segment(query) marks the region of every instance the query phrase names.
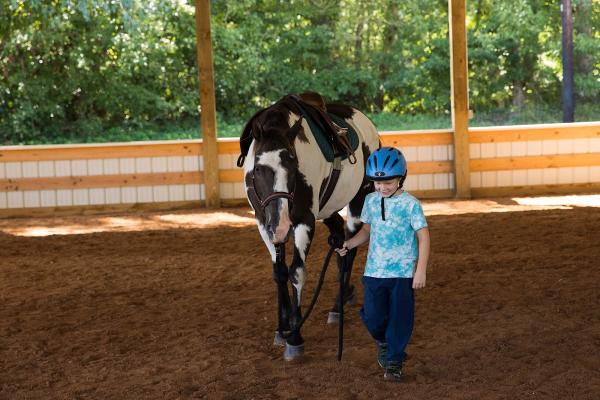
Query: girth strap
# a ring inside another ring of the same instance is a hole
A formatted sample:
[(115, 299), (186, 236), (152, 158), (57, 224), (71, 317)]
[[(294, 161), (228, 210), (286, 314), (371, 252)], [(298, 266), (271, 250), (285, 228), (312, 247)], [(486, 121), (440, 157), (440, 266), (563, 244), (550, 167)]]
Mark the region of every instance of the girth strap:
[(330, 198), (337, 184), (342, 168), (341, 161), (340, 157), (336, 157), (333, 162), (331, 170), (327, 180), (323, 183), (320, 189), (319, 202), (319, 210), (322, 210), (327, 202)]

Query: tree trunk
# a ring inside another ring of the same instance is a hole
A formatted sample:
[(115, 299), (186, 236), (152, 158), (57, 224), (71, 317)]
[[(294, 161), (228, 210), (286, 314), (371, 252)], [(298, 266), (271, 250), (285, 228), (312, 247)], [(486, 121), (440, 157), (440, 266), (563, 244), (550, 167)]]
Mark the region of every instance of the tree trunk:
[(561, 7), (562, 31), (562, 52), (563, 74), (563, 87), (562, 91), (563, 109), (563, 122), (574, 122), (574, 113), (575, 109), (574, 98), (574, 80), (573, 57), (573, 24), (571, 0), (561, 0)]
[(521, 110), (524, 105), (524, 100), (525, 94), (523, 84), (523, 82), (518, 80), (517, 81), (513, 81), (513, 88), (512, 103), (513, 109), (517, 110)]
[[(593, 38), (592, 21), (593, 10), (592, 9), (592, 0), (579, 0), (577, 4), (576, 13), (574, 21), (574, 29), (578, 37), (582, 36), (589, 40)], [(578, 52), (574, 54), (576, 62), (575, 63), (575, 72), (583, 76), (588, 76), (592, 73), (594, 65), (594, 60), (593, 55), (585, 52)]]
[[(392, 47), (392, 45), (395, 40), (398, 30), (396, 23), (398, 12), (398, 7), (396, 3), (392, 3), (386, 13), (386, 23), (383, 34), (383, 52), (389, 51)], [(379, 91), (375, 101), (376, 106), (379, 111), (382, 111), (384, 107), (385, 93), (385, 84), (389, 74), (389, 67), (385, 60), (389, 58), (387, 56), (379, 65), (379, 78), (383, 88)]]

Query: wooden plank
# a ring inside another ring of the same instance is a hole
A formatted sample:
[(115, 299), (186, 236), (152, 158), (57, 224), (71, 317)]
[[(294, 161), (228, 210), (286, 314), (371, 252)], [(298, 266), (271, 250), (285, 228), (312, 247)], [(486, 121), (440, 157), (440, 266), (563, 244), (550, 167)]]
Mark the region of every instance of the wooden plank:
[[(0, 162), (46, 161), (69, 160), (148, 157), (171, 156), (187, 156), (202, 155), (204, 146), (201, 139), (189, 140), (157, 141), (124, 143), (94, 144), (50, 145), (14, 146), (0, 146)], [(217, 144), (218, 154), (239, 154), (239, 138), (219, 138)]]
[(240, 154), (240, 146), (238, 138), (223, 138), (218, 140), (218, 154)]
[(504, 187), (497, 187), (475, 188), (472, 189), (473, 197), (480, 198), (525, 196), (569, 194), (580, 193), (594, 193), (600, 191), (600, 182), (596, 182), (592, 183), (565, 184), (549, 185), (512, 186)]
[(95, 188), (124, 187), (150, 186), (157, 185), (197, 184), (203, 182), (203, 173), (199, 171), (193, 171), (189, 172), (156, 173), (138, 174), (130, 174), (87, 176), (52, 177), (38, 178), (0, 179), (0, 192), (20, 191), (29, 190), (45, 190)]
[(400, 148), (404, 146), (421, 146), (444, 145), (453, 144), (453, 130), (436, 130), (424, 131), (407, 131), (403, 132), (397, 131), (380, 132), (380, 136), (383, 146), (391, 146)]
[[(453, 172), (453, 165), (451, 161), (430, 161), (428, 162), (409, 162), (407, 166), (410, 175), (424, 174), (447, 173)], [(244, 171), (241, 169), (231, 169), (227, 170), (219, 170), (219, 178), (221, 182), (238, 183), (243, 182), (244, 176)]]
[[(202, 154), (203, 148), (202, 139), (189, 140), (137, 142), (125, 143), (57, 145), (12, 146), (0, 146), (0, 162), (46, 161), (121, 158), (173, 156), (192, 156)], [(586, 122), (584, 123), (527, 125), (496, 127), (485, 127), (469, 128), (469, 143), (488, 143), (514, 141), (549, 140), (587, 138), (600, 138), (600, 122)], [(384, 145), (401, 147), (406, 146), (422, 146), (453, 144), (452, 130), (419, 130), (417, 131), (395, 131), (381, 132), (381, 138)], [(218, 154), (239, 154), (239, 140), (235, 138), (219, 138), (217, 144)]]
[(6, 146), (0, 147), (0, 162), (45, 161), (120, 158), (199, 155), (201, 151), (201, 145), (199, 141), (194, 142), (184, 141), (172, 141), (168, 142), (136, 142), (128, 144), (118, 143), (111, 144), (81, 145), (24, 146)]
[(244, 171), (241, 169), (230, 169), (228, 170), (220, 170), (219, 172), (219, 176), (220, 182), (234, 183), (238, 183), (243, 182), (244, 178)]
[(407, 162), (407, 168), (409, 175), (421, 174), (425, 174), (446, 173), (453, 172), (453, 161), (429, 161), (427, 162)]
[[(32, 190), (45, 190), (93, 188), (128, 187), (163, 185), (194, 184), (204, 184), (205, 174), (201, 171), (183, 172), (132, 174), (101, 175), (87, 176), (46, 177), (40, 178), (20, 178), (0, 179), (0, 192)], [(434, 161), (430, 162), (414, 162), (408, 164), (409, 174), (442, 173), (452, 172), (452, 163), (448, 161)], [(244, 178), (244, 171), (240, 169), (219, 170), (219, 181), (226, 183), (242, 183)]]
[(411, 194), (420, 199), (442, 199), (444, 198), (449, 199), (455, 196), (454, 190), (450, 189), (438, 189), (436, 190), (421, 190), (409, 191)]
[(533, 156), (497, 158), (483, 159), (474, 159), (470, 161), (470, 167), (472, 171), (491, 171), (504, 170), (527, 169), (538, 169), (568, 167), (593, 166), (600, 165), (600, 153), (592, 153), (588, 154), (584, 153), (575, 155), (557, 155)]
[(454, 131), (454, 155), (456, 198), (471, 198), (470, 184), (468, 127), (469, 111), (468, 86), (466, 23), (466, 0), (449, 0), (448, 4), (449, 10), (449, 32), (451, 64), (451, 94), (452, 124)]
[(554, 124), (526, 125), (520, 125), (500, 127), (487, 127), (469, 128), (469, 143), (492, 143), (497, 142), (520, 141), (554, 140), (565, 139), (592, 138), (600, 138), (600, 122), (586, 122), (584, 123)]
[(199, 89), (200, 95), (201, 127), (203, 142), (204, 174), (205, 181), (206, 207), (211, 208), (217, 208), (220, 204), (217, 135), (215, 89), (213, 71), (213, 62), (210, 20), (211, 16), (210, 7), (210, 0), (195, 0), (195, 7), (197, 55), (198, 72), (200, 85)]

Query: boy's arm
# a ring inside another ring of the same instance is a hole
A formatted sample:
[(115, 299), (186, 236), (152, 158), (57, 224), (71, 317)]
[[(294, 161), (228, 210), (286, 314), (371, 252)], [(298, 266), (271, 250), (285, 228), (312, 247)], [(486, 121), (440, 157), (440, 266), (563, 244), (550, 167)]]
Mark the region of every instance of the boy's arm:
[(413, 279), (413, 289), (417, 289), (424, 288), (426, 284), (426, 271), (429, 257), (430, 249), (430, 239), (429, 232), (427, 227), (421, 229), (416, 232), (418, 241), (418, 259), (416, 268), (415, 273)]
[(368, 241), (370, 237), (370, 224), (364, 223), (361, 228), (351, 239), (344, 242), (342, 248), (336, 249), (337, 252), (343, 257), (347, 252), (347, 251), (360, 245)]

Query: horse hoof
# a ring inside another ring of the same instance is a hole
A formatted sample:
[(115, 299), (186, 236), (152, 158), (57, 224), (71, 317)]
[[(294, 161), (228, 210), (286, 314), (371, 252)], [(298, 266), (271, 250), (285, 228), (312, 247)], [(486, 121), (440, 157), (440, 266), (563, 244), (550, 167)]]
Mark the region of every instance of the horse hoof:
[(294, 346), (286, 343), (286, 345), (284, 353), (284, 357), (285, 361), (292, 361), (297, 359), (301, 357), (304, 353), (304, 344)]
[(340, 315), (339, 312), (335, 312), (331, 311), (328, 315), (327, 324), (338, 324), (339, 322)]
[(283, 334), (281, 332), (277, 331), (276, 330), (275, 335), (273, 345), (278, 346), (285, 346), (286, 344), (286, 340), (284, 336), (285, 336), (289, 335), (290, 331), (284, 331)]

